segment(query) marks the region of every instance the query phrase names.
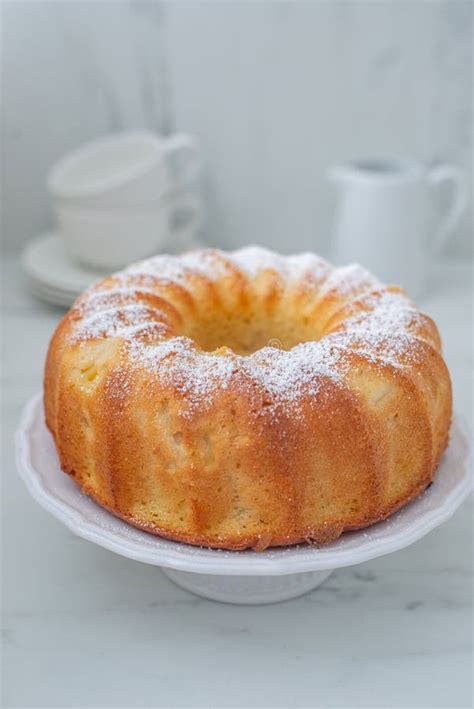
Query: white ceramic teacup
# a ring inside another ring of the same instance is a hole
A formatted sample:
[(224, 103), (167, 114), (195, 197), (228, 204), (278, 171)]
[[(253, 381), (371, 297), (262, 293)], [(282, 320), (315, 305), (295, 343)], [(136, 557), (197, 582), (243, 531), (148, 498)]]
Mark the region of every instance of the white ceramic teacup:
[(92, 207), (112, 207), (143, 204), (159, 199), (164, 193), (187, 184), (198, 175), (201, 167), (200, 151), (196, 139), (186, 134), (176, 134), (166, 137), (149, 132), (125, 132), (96, 139), (71, 152), (53, 166), (48, 177), (48, 187), (54, 204), (67, 202)]
[[(386, 283), (401, 284), (413, 297), (423, 292), (430, 248), (439, 248), (455, 230), (467, 205), (467, 189), (463, 173), (456, 167), (449, 165), (441, 165), (428, 169), (416, 162), (408, 160), (378, 160), (349, 163), (329, 168), (329, 178), (337, 184), (339, 197), (334, 244), (334, 259), (336, 263), (360, 262)], [(452, 203), (444, 220), (433, 229), (435, 188), (446, 183), (452, 187)]]
[(196, 231), (202, 222), (203, 210), (197, 197), (179, 197), (179, 191), (197, 176), (201, 167), (200, 151), (194, 137), (179, 133), (166, 138), (150, 132), (118, 133), (95, 140), (74, 151), (59, 161), (50, 171), (48, 185), (60, 233), (68, 253), (79, 262), (101, 269), (113, 269), (121, 267), (132, 261), (148, 256), (182, 237), (183, 229), (173, 229), (173, 215), (179, 211), (188, 213), (188, 220), (184, 230), (188, 235)]
[[(58, 204), (56, 211), (59, 228), (64, 240), (66, 248), (71, 257), (81, 263), (99, 269), (112, 270), (121, 268), (132, 262), (152, 255), (162, 248), (186, 248), (202, 224), (203, 216), (203, 209), (200, 201), (192, 194), (170, 197), (164, 197), (160, 200), (135, 207), (100, 209), (68, 204)], [(175, 222), (177, 213), (181, 214), (180, 225)]]

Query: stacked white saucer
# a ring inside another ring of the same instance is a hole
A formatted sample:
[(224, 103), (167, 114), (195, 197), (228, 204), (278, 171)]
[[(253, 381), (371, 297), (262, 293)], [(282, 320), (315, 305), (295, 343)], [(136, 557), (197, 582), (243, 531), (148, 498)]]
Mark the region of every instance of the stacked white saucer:
[(28, 277), (31, 291), (39, 298), (57, 305), (68, 307), (82, 291), (106, 273), (82, 265), (70, 258), (66, 251), (63, 241), (57, 232), (52, 231), (42, 234), (29, 243), (23, 252), (22, 261), (23, 267)]
[[(93, 283), (106, 275), (111, 270), (100, 270), (85, 266), (70, 258), (66, 251), (63, 241), (58, 232), (53, 231), (43, 233), (31, 241), (23, 251), (22, 264), (28, 279), (30, 289), (35, 296), (47, 302), (68, 308), (80, 294)], [(167, 253), (178, 253), (182, 251), (203, 247), (203, 242), (194, 237), (185, 244), (170, 244)]]
[(58, 226), (56, 230), (42, 234), (27, 245), (22, 260), (33, 293), (41, 299), (68, 307), (84, 289), (108, 273), (120, 269), (129, 263), (163, 251), (178, 253), (201, 245), (197, 237), (203, 221), (203, 208), (199, 199), (189, 189), (201, 170), (200, 153), (195, 139), (190, 136), (178, 134), (168, 137), (146, 132), (134, 132), (104, 137), (87, 144), (60, 160), (52, 169), (48, 178), (48, 186)]

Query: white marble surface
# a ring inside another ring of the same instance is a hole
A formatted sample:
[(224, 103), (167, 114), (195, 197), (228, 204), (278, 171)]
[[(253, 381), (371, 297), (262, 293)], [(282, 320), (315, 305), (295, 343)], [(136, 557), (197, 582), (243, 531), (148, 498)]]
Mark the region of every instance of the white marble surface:
[[(468, 501), (449, 522), (406, 550), (333, 574), (318, 590), (300, 599), (268, 607), (236, 607), (202, 600), (177, 588), (156, 568), (122, 558), (77, 538), (30, 499), (14, 468), (12, 438), (24, 400), (39, 389), (46, 345), (62, 311), (34, 301), (26, 291), (16, 258), (4, 260), (4, 321), (2, 486), (3, 566), (3, 707), (370, 707), (470, 707), (472, 700), (472, 501)], [(446, 356), (453, 375), (456, 409), (472, 421), (472, 273), (462, 264), (437, 269), (432, 281), (438, 292), (424, 300), (424, 308), (438, 320), (444, 339)]]
[[(2, 180), (5, 240), (12, 251), (52, 222), (44, 180), (48, 167), (67, 150), (105, 132), (144, 127), (166, 133), (183, 129), (199, 136), (208, 163), (204, 190), (209, 209), (209, 236), (212, 243), (232, 247), (255, 242), (283, 251), (313, 249), (328, 257), (335, 195), (325, 176), (328, 165), (336, 161), (383, 156), (406, 155), (427, 162), (452, 161), (472, 175), (472, 4), (471, 0), (405, 1), (332, 0), (261, 2), (198, 0), (159, 2), (155, 0), (55, 2), (48, 0), (6, 0), (2, 4), (3, 33), (2, 60)], [(472, 244), (472, 214), (467, 213), (446, 252), (466, 255)]]

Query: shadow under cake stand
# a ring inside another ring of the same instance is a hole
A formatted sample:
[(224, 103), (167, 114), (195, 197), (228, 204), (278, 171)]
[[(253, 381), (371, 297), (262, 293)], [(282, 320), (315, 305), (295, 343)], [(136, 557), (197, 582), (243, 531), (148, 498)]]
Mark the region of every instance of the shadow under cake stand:
[(472, 481), (467, 438), (457, 417), (453, 422), (450, 445), (444, 456), (432, 485), (414, 501), (388, 519), (358, 532), (347, 533), (331, 544), (321, 547), (307, 545), (269, 549), (263, 552), (214, 550), (166, 540), (135, 528), (109, 513), (80, 491), (75, 482), (61, 471), (53, 440), (44, 422), (42, 395), (38, 394), (25, 405), (16, 437), (16, 450), (18, 470), (32, 496), (45, 508), (77, 535), (125, 557), (160, 567), (171, 580), (187, 590), (210, 599), (239, 604), (258, 604), (282, 601), (299, 596), (319, 586), (334, 569), (354, 565), (398, 550), (408, 546), (451, 517), (472, 489)]

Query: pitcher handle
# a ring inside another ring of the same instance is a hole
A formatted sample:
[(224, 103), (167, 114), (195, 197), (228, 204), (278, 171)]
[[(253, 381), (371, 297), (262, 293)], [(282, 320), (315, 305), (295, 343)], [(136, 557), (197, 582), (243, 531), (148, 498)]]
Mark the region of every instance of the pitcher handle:
[(452, 188), (451, 204), (434, 237), (432, 245), (435, 250), (441, 249), (455, 231), (468, 204), (468, 190), (464, 173), (458, 168), (448, 164), (436, 166), (428, 172), (428, 180), (430, 184), (436, 188), (443, 184), (449, 183)]

